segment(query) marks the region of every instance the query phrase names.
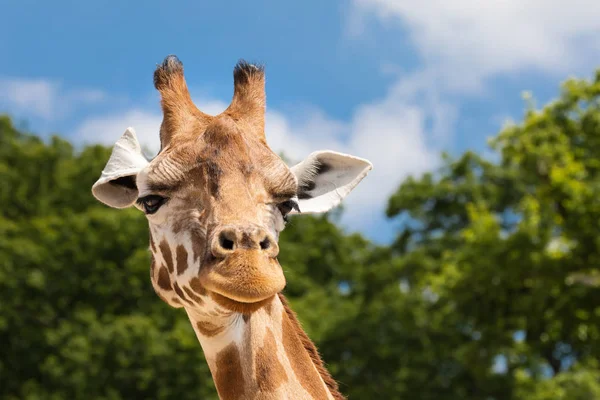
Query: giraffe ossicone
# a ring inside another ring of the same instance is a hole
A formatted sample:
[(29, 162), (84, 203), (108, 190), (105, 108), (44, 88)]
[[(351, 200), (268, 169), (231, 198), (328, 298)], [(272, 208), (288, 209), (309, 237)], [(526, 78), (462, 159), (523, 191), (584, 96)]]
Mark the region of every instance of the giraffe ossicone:
[(155, 70), (154, 83), (161, 96), (163, 119), (160, 131), (161, 150), (153, 160), (145, 159), (133, 128), (128, 128), (115, 145), (101, 176), (92, 188), (93, 195), (104, 204), (117, 208), (136, 207), (147, 215), (150, 230), (151, 282), (158, 296), (169, 305), (186, 311), (202, 347), (221, 399), (342, 399), (337, 384), (328, 373), (314, 345), (304, 332), (282, 293), (286, 282), (278, 259), (278, 240), (289, 214), (316, 213), (325, 212), (338, 205), (371, 170), (372, 164), (364, 159), (332, 151), (319, 151), (311, 154), (302, 162), (290, 168), (268, 146), (264, 131), (265, 97), (263, 68), (241, 61), (234, 67), (234, 94), (230, 106), (219, 115), (211, 116), (200, 111), (192, 102), (184, 77), (182, 63), (174, 56), (168, 56)]

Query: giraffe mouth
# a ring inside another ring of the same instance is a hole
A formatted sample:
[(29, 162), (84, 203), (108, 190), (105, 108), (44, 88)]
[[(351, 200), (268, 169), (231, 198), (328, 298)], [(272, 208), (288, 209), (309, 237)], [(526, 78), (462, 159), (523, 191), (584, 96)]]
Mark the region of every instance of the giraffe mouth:
[(250, 303), (238, 301), (230, 298), (221, 294), (211, 291), (210, 294), (211, 298), (218, 304), (223, 307), (231, 311), (247, 314), (252, 313), (265, 306), (271, 302), (276, 294), (274, 294), (262, 300)]
[(211, 293), (211, 297), (217, 302), (226, 308), (234, 310), (259, 308), (266, 304), (278, 293), (282, 291), (286, 284), (282, 269), (278, 262), (275, 258), (268, 257), (258, 250), (241, 250), (233, 253), (225, 259), (204, 265), (201, 270), (199, 277), (202, 284)]

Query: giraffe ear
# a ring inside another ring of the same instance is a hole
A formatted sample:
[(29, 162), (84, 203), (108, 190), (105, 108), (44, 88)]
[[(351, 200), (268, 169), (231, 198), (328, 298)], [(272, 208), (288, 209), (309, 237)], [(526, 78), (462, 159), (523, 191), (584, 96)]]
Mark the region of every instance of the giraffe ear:
[(301, 213), (316, 213), (328, 211), (339, 204), (367, 174), (372, 168), (372, 164), (365, 159), (331, 151), (319, 151), (311, 154), (302, 162), (291, 168), (292, 173), (298, 178), (298, 204)]
[(134, 129), (129, 127), (113, 147), (112, 153), (100, 177), (92, 187), (92, 192), (96, 199), (105, 204), (111, 207), (120, 208), (125, 208), (130, 206), (134, 203), (138, 196), (138, 189), (136, 183), (137, 174), (148, 164), (148, 160), (144, 157)]

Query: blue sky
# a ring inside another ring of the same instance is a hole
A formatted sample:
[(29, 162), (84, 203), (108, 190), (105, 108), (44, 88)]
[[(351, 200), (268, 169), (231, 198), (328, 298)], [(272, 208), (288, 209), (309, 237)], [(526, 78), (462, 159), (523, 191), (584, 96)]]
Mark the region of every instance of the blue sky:
[(176, 54), (183, 61), (193, 98), (204, 111), (215, 114), (225, 109), (232, 95), (232, 69), (239, 57), (267, 65), (267, 137), (272, 147), (298, 161), (312, 151), (327, 148), (369, 158), (375, 168), (347, 199), (342, 224), (350, 231), (361, 231), (374, 240), (385, 242), (392, 238), (397, 225), (384, 219), (385, 200), (405, 177), (436, 168), (441, 150), (457, 155), (466, 150), (486, 151), (486, 138), (497, 133), (507, 119), (520, 120), (523, 108), (522, 91), (532, 91), (540, 106), (558, 94), (559, 84), (569, 76), (590, 77), (600, 64), (600, 3), (583, 0), (487, 0), (421, 0), (377, 0), (311, 1), (297, 2), (263, 1), (243, 2), (146, 2), (2, 1), (3, 23), (0, 27), (0, 112), (7, 112), (41, 136), (56, 132), (78, 143), (113, 143), (128, 126), (134, 126), (145, 145), (156, 150), (161, 115), (151, 77), (155, 67), (167, 54)]

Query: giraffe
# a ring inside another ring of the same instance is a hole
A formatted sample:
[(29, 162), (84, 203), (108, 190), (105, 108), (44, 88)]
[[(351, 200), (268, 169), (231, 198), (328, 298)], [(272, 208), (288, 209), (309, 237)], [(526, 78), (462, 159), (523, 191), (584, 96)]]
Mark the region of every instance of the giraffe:
[(372, 164), (364, 159), (332, 151), (316, 151), (291, 169), (268, 146), (265, 135), (265, 101), (264, 68), (240, 60), (234, 69), (234, 96), (228, 108), (219, 115), (211, 116), (200, 111), (192, 102), (183, 73), (183, 65), (176, 56), (171, 55), (158, 65), (154, 74), (154, 86), (160, 92), (163, 118), (160, 130), (160, 152), (150, 161), (144, 156), (133, 128), (128, 128), (114, 146), (110, 157), (92, 191), (97, 200), (113, 208), (135, 207), (146, 214), (150, 232), (149, 249), (152, 256), (150, 271), (152, 285), (157, 295), (170, 306), (183, 309), (187, 314), (202, 348), (220, 399), (343, 399), (336, 382), (328, 372), (315, 346), (305, 333), (283, 294), (286, 281), (278, 259), (278, 239), (290, 214), (325, 212), (336, 206), (371, 170)]

